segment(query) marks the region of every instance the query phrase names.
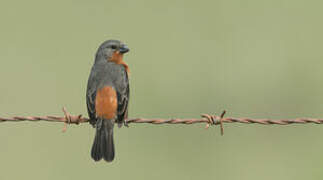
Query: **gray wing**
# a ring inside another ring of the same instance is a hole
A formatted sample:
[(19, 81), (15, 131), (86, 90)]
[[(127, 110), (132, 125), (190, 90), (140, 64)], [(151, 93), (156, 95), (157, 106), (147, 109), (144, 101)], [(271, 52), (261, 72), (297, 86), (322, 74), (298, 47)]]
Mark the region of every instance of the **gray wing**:
[(88, 82), (86, 96), (87, 109), (90, 120), (91, 121), (89, 121), (92, 126), (95, 126), (97, 118), (96, 120), (96, 116), (95, 104), (96, 92), (96, 80), (95, 80), (93, 72), (91, 72)]
[(118, 126), (121, 127), (122, 125), (122, 123), (124, 123), (126, 118), (128, 117), (128, 108), (130, 92), (129, 86), (129, 82), (128, 75), (126, 71), (124, 71), (122, 81), (120, 87), (121, 85), (121, 88), (117, 88), (118, 104), (118, 114), (117, 118)]

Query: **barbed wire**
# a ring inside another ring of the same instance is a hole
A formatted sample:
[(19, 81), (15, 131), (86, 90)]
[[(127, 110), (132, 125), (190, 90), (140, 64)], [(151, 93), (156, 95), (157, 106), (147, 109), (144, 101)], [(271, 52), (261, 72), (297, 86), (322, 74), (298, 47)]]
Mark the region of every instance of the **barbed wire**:
[[(250, 124), (273, 125), (278, 125), (301, 124), (305, 124), (309, 123), (318, 124), (323, 124), (323, 119), (315, 118), (307, 118), (285, 119), (280, 119), (276, 120), (268, 119), (239, 118), (231, 117), (224, 117), (226, 111), (223, 111), (220, 116), (216, 115), (205, 114), (201, 114), (201, 118), (187, 118), (183, 119), (175, 118), (168, 119), (156, 118), (149, 119), (145, 118), (130, 118), (126, 120), (125, 124), (136, 123), (164, 124), (187, 124), (206, 123), (206, 129), (213, 125), (220, 125), (221, 129), (221, 133), (223, 136), (224, 131), (223, 127), (223, 123), (239, 123)], [(64, 116), (17, 116), (6, 118), (0, 116), (0, 122), (9, 122), (32, 121), (40, 121), (57, 122), (61, 122), (65, 123), (63, 130), (65, 133), (67, 124), (78, 124), (82, 123), (89, 122), (89, 118), (84, 117), (81, 115), (72, 115), (63, 107)]]

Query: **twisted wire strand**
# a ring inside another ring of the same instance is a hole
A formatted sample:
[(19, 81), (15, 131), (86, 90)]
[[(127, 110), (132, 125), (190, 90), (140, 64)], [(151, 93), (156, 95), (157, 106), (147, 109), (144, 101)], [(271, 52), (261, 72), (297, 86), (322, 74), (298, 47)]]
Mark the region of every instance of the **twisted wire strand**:
[[(185, 119), (173, 118), (169, 119), (155, 118), (150, 119), (144, 118), (130, 118), (126, 120), (126, 123), (139, 123), (162, 124), (188, 124), (205, 123), (214, 125), (218, 125), (222, 123), (239, 123), (250, 124), (273, 125), (303, 124), (310, 123), (319, 124), (323, 124), (323, 119), (313, 118), (307, 118), (285, 119), (274, 120), (270, 119), (262, 119), (242, 118), (228, 117), (224, 117), (225, 110), (220, 116), (215, 115), (203, 114), (201, 118), (183, 118)], [(57, 122), (61, 122), (69, 124), (76, 124), (88, 122), (90, 120), (87, 118), (81, 116), (83, 115), (71, 115), (67, 112), (65, 108), (63, 108), (64, 116), (18, 116), (10, 117), (4, 118), (6, 117), (0, 117), (0, 122), (8, 122), (31, 121), (40, 121)]]
[[(213, 125), (220, 125), (221, 129), (221, 135), (225, 134), (224, 133), (223, 123), (239, 123), (250, 124), (273, 125), (278, 125), (301, 124), (305, 124), (309, 123), (318, 124), (323, 124), (323, 119), (313, 118), (307, 118), (285, 119), (274, 120), (270, 119), (260, 119), (244, 118), (224, 117), (226, 111), (223, 111), (220, 116), (214, 115), (205, 114), (201, 114), (201, 118), (188, 118), (184, 119), (174, 118), (169, 119), (155, 118), (151, 119), (141, 118), (131, 118), (126, 120), (125, 124), (134, 123), (139, 123), (162, 124), (187, 124), (206, 123), (206, 129)], [(64, 126), (62, 130), (64, 133), (67, 129), (67, 124), (77, 124), (82, 123), (89, 122), (89, 118), (82, 117), (82, 115), (72, 115), (63, 107), (64, 116), (17, 116), (6, 118), (0, 116), (0, 122), (11, 122), (30, 121), (34, 121), (32, 122), (38, 121), (59, 122), (63, 122)]]

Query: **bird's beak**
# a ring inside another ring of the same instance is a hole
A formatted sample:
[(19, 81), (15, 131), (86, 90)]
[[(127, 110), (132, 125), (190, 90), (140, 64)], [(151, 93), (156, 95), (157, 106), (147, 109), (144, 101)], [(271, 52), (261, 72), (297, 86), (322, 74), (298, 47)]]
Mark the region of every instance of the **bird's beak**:
[(124, 45), (120, 47), (119, 52), (123, 54), (128, 52), (129, 51), (129, 47), (128, 49), (127, 45)]

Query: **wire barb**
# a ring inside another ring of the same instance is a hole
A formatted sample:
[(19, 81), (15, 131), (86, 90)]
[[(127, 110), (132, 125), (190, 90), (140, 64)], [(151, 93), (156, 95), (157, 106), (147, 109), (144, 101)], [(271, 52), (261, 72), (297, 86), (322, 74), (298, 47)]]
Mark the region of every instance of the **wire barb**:
[(223, 137), (224, 133), (223, 122), (223, 118), (226, 113), (226, 110), (224, 110), (221, 114), (220, 118), (220, 122), (221, 134)]
[(215, 125), (220, 124), (221, 134), (223, 137), (224, 133), (223, 122), (223, 118), (226, 112), (225, 109), (221, 114), (220, 116), (205, 114), (201, 114), (201, 117), (207, 119), (207, 123), (205, 129), (208, 129), (211, 125)]
[(62, 110), (64, 114), (65, 121), (64, 122), (64, 126), (62, 130), (62, 132), (66, 132), (67, 128), (67, 125), (73, 123), (77, 125), (84, 120), (85, 119), (83, 119), (81, 114), (76, 116), (72, 116), (66, 109), (67, 108), (63, 107)]
[(67, 124), (70, 124), (71, 120), (70, 114), (68, 113), (65, 107), (62, 108), (64, 109), (62, 109), (64, 113), (64, 116), (66, 121), (64, 122), (64, 126), (62, 130), (62, 132), (66, 132), (67, 128)]

